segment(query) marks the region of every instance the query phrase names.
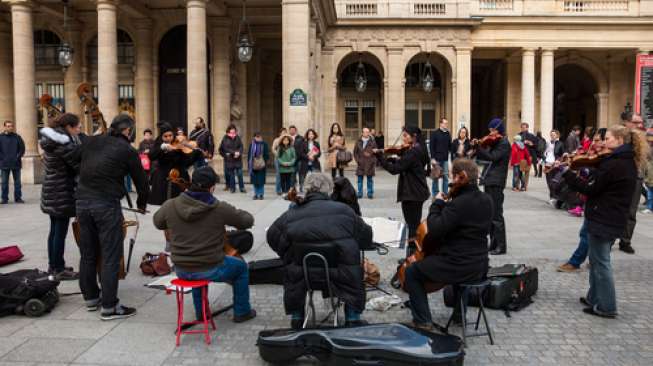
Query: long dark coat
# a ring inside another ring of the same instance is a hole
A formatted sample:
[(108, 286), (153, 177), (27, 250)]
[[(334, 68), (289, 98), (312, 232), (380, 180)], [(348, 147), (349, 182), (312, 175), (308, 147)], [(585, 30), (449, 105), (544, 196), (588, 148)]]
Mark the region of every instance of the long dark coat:
[[(244, 147), (241, 139), (238, 135), (233, 139), (226, 135), (223, 138), (219, 147), (219, 153), (224, 159), (224, 165), (225, 169), (243, 168), (242, 160)], [(240, 154), (238, 158), (234, 158), (234, 152), (239, 152)]]
[(370, 137), (366, 146), (363, 150), (363, 143), (362, 138), (358, 140), (354, 148), (353, 155), (357, 165), (356, 176), (375, 176), (376, 156), (372, 150), (376, 148), (376, 143), (374, 138)]
[[(308, 157), (309, 150), (308, 149), (308, 142), (305, 138), (300, 145), (299, 150), (296, 150), (298, 162), (298, 168), (299, 174), (305, 176), (308, 171), (309, 162)], [(315, 157), (313, 161), (312, 160), (313, 171), (321, 172), (321, 165), (319, 159), (322, 155), (322, 151), (319, 142), (315, 141), (314, 144), (319, 149), (319, 153)]]
[(346, 204), (330, 200), (328, 196), (320, 193), (309, 193), (301, 204), (290, 209), (275, 221), (267, 232), (267, 241), (270, 246), (283, 260), (286, 265), (286, 272), (284, 278), (284, 301), (285, 309), (288, 314), (304, 310), (304, 302), (307, 289), (304, 280), (302, 266), (303, 253), (307, 247), (312, 248), (329, 245), (336, 245), (338, 254), (338, 268), (330, 268), (329, 273), (336, 295), (356, 311), (363, 312), (365, 305), (365, 288), (363, 282), (363, 271), (360, 260), (360, 248), (370, 247), (372, 240), (372, 229)]
[(469, 185), (461, 189), (459, 194), (447, 203), (441, 200), (436, 200), (431, 206), (427, 221), (428, 229), (427, 242), (441, 243), (441, 248), (437, 255), (428, 256), (416, 264), (418, 270), (433, 282), (447, 284), (453, 284), (483, 279), (486, 276), (489, 262), (488, 255), (487, 236), (490, 230), (493, 208), (492, 200), (488, 195), (480, 191), (476, 185)]
[(154, 168), (151, 175), (151, 190), (147, 204), (158, 205), (162, 205), (167, 199), (176, 197), (183, 192), (178, 185), (169, 183), (168, 178), (171, 169), (177, 169), (180, 173), (180, 177), (187, 181), (191, 181), (187, 169), (193, 164), (196, 159), (202, 159), (202, 154), (201, 150), (195, 150), (190, 154), (186, 154), (178, 150), (168, 151), (161, 150), (162, 139), (158, 138), (150, 151), (149, 156)]
[(425, 167), (429, 161), (428, 156), (423, 146), (417, 144), (403, 153), (399, 160), (391, 159), (387, 159), (382, 155), (377, 155), (384, 169), (393, 175), (399, 175), (397, 190), (397, 202), (409, 201), (424, 202), (430, 197), (430, 192), (426, 180), (426, 174)]
[(41, 137), (39, 143), (43, 151), (43, 163), (45, 170), (45, 174), (41, 192), (41, 200), (40, 205), (43, 212), (51, 216), (63, 218), (74, 217), (76, 213), (75, 204), (76, 177), (79, 171), (79, 161), (75, 157), (76, 148), (78, 144), (70, 135), (60, 128), (54, 129), (46, 127), (40, 130)]
[(485, 174), (484, 185), (486, 187), (498, 187), (505, 188), (508, 172), (508, 168), (511, 156), (511, 146), (506, 136), (504, 137), (497, 144), (489, 148), (479, 148), (477, 151), (477, 160), (489, 161), (491, 163), (487, 169), (483, 174)]
[[(250, 168), (251, 174), (250, 172), (251, 184), (258, 186), (264, 185), (266, 181), (266, 169), (258, 170), (254, 170)], [(267, 163), (270, 157), (268, 144), (264, 141), (262, 141), (263, 149), (262, 153), (264, 161)], [(253, 154), (252, 150), (253, 146), (253, 142), (249, 147), (248, 152), (248, 169), (250, 164), (252, 164), (253, 160)]]

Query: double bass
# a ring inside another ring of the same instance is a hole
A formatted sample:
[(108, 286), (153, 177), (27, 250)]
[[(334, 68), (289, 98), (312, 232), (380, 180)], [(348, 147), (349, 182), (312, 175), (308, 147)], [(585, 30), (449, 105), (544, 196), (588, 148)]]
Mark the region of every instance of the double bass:
[(47, 111), (48, 122), (55, 120), (64, 114), (62, 111), (52, 104), (53, 97), (47, 93), (42, 95), (39, 99), (39, 105)]
[[(406, 279), (405, 275), (407, 268), (429, 256), (437, 255), (442, 245), (436, 238), (429, 236), (428, 229), (427, 218), (420, 223), (417, 229), (416, 237), (415, 241), (416, 249), (414, 253), (406, 258), (397, 268), (397, 272), (393, 278), (392, 286), (398, 289), (400, 288), (405, 290), (405, 283)], [(449, 201), (459, 194), (461, 188), (470, 183), (466, 175), (456, 182), (450, 184), (448, 194), (444, 196), (445, 202)], [(436, 288), (428, 283), (424, 284), (427, 292), (438, 291), (439, 287)]]
[(81, 83), (77, 88), (76, 92), (82, 104), (85, 108), (85, 114), (90, 117), (92, 128), (96, 130), (91, 133), (94, 135), (98, 135), (105, 134), (108, 130), (106, 122), (98, 106), (94, 100), (91, 85), (87, 83)]

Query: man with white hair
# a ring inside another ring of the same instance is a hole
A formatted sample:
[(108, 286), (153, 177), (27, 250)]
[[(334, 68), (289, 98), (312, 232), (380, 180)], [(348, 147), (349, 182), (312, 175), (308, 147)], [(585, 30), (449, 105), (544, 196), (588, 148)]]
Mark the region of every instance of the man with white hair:
[(365, 305), (365, 287), (363, 281), (363, 271), (360, 259), (360, 249), (371, 246), (372, 242), (372, 229), (346, 204), (329, 199), (333, 184), (331, 177), (322, 173), (314, 173), (307, 176), (304, 187), (307, 193), (305, 199), (278, 218), (267, 231), (267, 240), (270, 246), (283, 260), (286, 265), (286, 275), (284, 279), (284, 304), (286, 313), (292, 316), (291, 325), (294, 329), (301, 328), (304, 320), (304, 307), (307, 288), (304, 281), (302, 262), (305, 253), (316, 252), (336, 246), (339, 257), (335, 259), (338, 266), (330, 269), (330, 275), (335, 295), (345, 303), (346, 324), (353, 325), (362, 323), (360, 317)]

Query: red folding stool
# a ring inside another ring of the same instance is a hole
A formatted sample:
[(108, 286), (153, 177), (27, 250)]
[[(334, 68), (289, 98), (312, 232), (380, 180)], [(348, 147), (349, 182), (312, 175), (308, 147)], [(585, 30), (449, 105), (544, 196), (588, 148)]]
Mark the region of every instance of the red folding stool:
[[(205, 334), (205, 340), (207, 344), (210, 344), (211, 340), (209, 332), (209, 322), (215, 331), (216, 327), (214, 321), (211, 315), (211, 312), (208, 300), (208, 290), (209, 280), (189, 280), (175, 279), (170, 282), (176, 287), (176, 293), (178, 312), (177, 325), (176, 346), (179, 346), (182, 333), (183, 334), (197, 334), (201, 333)], [(184, 290), (189, 288), (192, 289), (201, 288), (202, 310), (203, 319), (189, 322), (183, 322), (184, 308)], [(197, 324), (204, 324), (203, 330), (182, 330), (183, 326)]]

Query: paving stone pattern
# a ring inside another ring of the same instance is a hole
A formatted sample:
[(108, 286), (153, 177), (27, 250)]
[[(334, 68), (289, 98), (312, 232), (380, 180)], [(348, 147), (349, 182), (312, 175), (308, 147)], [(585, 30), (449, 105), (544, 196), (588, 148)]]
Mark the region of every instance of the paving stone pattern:
[[(633, 244), (638, 254), (629, 256), (614, 249), (613, 259), (618, 295), (619, 316), (616, 320), (601, 319), (584, 314), (578, 299), (587, 290), (588, 272), (565, 274), (555, 272), (555, 267), (570, 256), (577, 243), (581, 219), (571, 217), (548, 206), (546, 188), (541, 180), (531, 178), (531, 190), (525, 193), (506, 192), (505, 212), (508, 231), (508, 255), (492, 258), (492, 266), (507, 263), (525, 263), (539, 267), (540, 274), (539, 291), (533, 304), (508, 318), (500, 311), (488, 311), (497, 344), (490, 346), (486, 338), (473, 338), (466, 350), (465, 365), (653, 365), (653, 245), (653, 215), (640, 215)], [(80, 295), (65, 296), (52, 314), (36, 319), (14, 316), (0, 318), (0, 365), (52, 365), (56, 364), (93, 365), (263, 365), (255, 345), (258, 332), (264, 329), (287, 327), (289, 320), (283, 311), (281, 286), (251, 286), (251, 299), (259, 317), (244, 324), (233, 324), (230, 311), (216, 319), (218, 330), (212, 333), (212, 343), (208, 346), (196, 335), (183, 336), (181, 347), (174, 347), (175, 299), (164, 292), (143, 287), (150, 279), (142, 275), (137, 266), (144, 251), (157, 252), (163, 250), (163, 235), (152, 226), (151, 215), (140, 218), (141, 226), (130, 273), (125, 281), (121, 281), (119, 294), (123, 303), (139, 308), (137, 316), (123, 321), (101, 322), (97, 313), (86, 312)], [(0, 269), (5, 272), (20, 268), (47, 268), (46, 243), (50, 220), (38, 209), (39, 186), (29, 186), (24, 189), (27, 204), (0, 206), (0, 245), (19, 244), (27, 257), (22, 262)], [(265, 242), (265, 230), (287, 207), (287, 202), (277, 198), (269, 184), (265, 201), (251, 201), (251, 194), (226, 194), (220, 190), (216, 196), (256, 214), (255, 245), (247, 260), (270, 258), (274, 255)], [(374, 200), (362, 199), (361, 205), (364, 215), (401, 218), (400, 206), (395, 202), (396, 178), (381, 172), (376, 179), (376, 196)], [(382, 287), (407, 298), (405, 294), (391, 289), (388, 282), (403, 251), (393, 250), (384, 257), (372, 252), (368, 257), (382, 269)], [(370, 322), (410, 322), (409, 311), (398, 306), (386, 312), (366, 312), (363, 317)], [(226, 284), (211, 285), (210, 297), (213, 308), (231, 303), (231, 291)], [(441, 293), (435, 293), (430, 298), (434, 320), (444, 323), (451, 311), (443, 306)], [(70, 234), (66, 251), (67, 262), (77, 268), (79, 254)], [(65, 282), (59, 289), (63, 294), (80, 291), (76, 283)], [(301, 359), (297, 365), (317, 364), (314, 360)], [(185, 316), (192, 317), (192, 306), (189, 298)], [(368, 298), (380, 296), (378, 290), (368, 293)], [(460, 334), (460, 328), (454, 328), (453, 333)]]

